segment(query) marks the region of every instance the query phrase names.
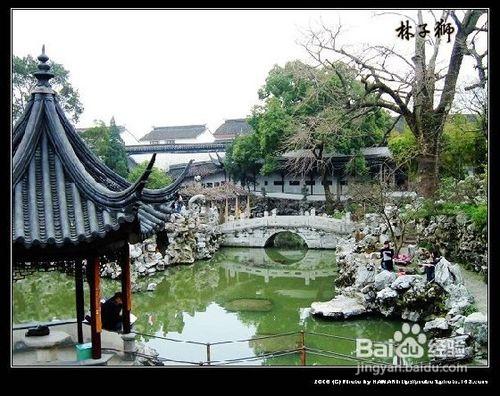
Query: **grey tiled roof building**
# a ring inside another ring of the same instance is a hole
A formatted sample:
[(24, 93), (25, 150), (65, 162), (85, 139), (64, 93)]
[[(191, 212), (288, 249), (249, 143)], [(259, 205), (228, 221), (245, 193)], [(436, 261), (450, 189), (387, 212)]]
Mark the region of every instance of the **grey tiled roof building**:
[(193, 139), (197, 137), (201, 134), (206, 130), (206, 125), (185, 125), (183, 126), (176, 126), (154, 127), (153, 130), (138, 140), (141, 141), (168, 140), (183, 139)]
[(248, 124), (244, 118), (239, 119), (230, 119), (226, 120), (223, 124), (218, 127), (214, 133), (214, 137), (218, 140), (225, 139), (231, 139), (239, 135), (246, 134), (250, 133), (252, 131), (252, 127)]

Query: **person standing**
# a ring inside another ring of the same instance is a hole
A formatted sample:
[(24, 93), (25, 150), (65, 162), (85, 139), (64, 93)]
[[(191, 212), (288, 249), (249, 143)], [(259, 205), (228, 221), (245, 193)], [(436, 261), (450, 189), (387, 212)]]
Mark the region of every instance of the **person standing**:
[(433, 281), (435, 278), (435, 268), (436, 266), (439, 262), (441, 258), (439, 253), (437, 250), (433, 250), (431, 253), (430, 261), (423, 264), (424, 266), (424, 271), (426, 275), (427, 281), (428, 283)]
[(394, 251), (390, 246), (390, 240), (389, 242), (388, 240), (384, 242), (384, 248), (380, 250), (381, 258), (381, 263), (382, 269), (384, 269), (389, 271), (393, 271), (394, 267), (393, 259), (394, 257)]

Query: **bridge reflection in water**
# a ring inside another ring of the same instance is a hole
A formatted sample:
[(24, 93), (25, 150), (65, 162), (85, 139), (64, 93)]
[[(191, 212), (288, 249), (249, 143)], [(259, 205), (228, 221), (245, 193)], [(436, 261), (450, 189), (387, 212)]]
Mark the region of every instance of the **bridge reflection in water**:
[(309, 285), (311, 280), (318, 278), (333, 276), (336, 272), (336, 266), (332, 259), (332, 253), (327, 251), (322, 252), (314, 251), (314, 253), (309, 250), (293, 250), (273, 248), (259, 249), (250, 248), (244, 249), (245, 248), (234, 249), (234, 255), (232, 253), (233, 249), (227, 248), (224, 251), (231, 255), (231, 260), (225, 260), (224, 256), (218, 257), (217, 263), (225, 270), (226, 277), (235, 278), (239, 280), (238, 274), (243, 273), (264, 277), (265, 284), (272, 278), (300, 278), (304, 279), (305, 285)]

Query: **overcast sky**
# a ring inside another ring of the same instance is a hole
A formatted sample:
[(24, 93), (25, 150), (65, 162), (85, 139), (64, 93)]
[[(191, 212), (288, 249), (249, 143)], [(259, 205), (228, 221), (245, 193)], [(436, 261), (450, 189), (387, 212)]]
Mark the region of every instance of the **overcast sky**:
[[(326, 25), (342, 24), (344, 31), (342, 42), (349, 45), (374, 44), (395, 45), (398, 50), (410, 54), (414, 43), (397, 39), (395, 30), (402, 18), (391, 14), (376, 16), (381, 11), (339, 10), (73, 10), (13, 10), (13, 53), (18, 56), (40, 55), (42, 43), (46, 45), (47, 55), (53, 60), (64, 65), (70, 72), (70, 79), (79, 92), (85, 109), (78, 126), (89, 126), (97, 119), (107, 121), (114, 115), (117, 123), (125, 126), (139, 138), (155, 126), (194, 124), (206, 124), (213, 132), (225, 119), (244, 117), (250, 113), (252, 106), (258, 103), (257, 91), (264, 84), (267, 74), (274, 64), (284, 65), (288, 61), (295, 59), (310, 61), (306, 52), (298, 43), (303, 37), (303, 32), (310, 27), (317, 27), (321, 19)], [(462, 78), (470, 79), (476, 76), (468, 59), (461, 73)], [(443, 55), (450, 51), (452, 44), (443, 43)], [(430, 16), (429, 24), (433, 27), (434, 21)]]

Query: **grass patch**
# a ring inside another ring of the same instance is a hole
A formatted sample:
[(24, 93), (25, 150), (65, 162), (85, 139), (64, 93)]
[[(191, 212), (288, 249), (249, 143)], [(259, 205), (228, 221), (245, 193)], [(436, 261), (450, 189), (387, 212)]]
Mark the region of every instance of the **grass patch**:
[(478, 312), (478, 310), (475, 304), (472, 304), (465, 309), (463, 313), (464, 316), (467, 316), (475, 312)]
[(472, 204), (458, 204), (447, 202), (440, 204), (428, 200), (416, 211), (412, 215), (413, 219), (426, 218), (442, 215), (449, 216), (455, 216), (459, 214), (463, 214), (476, 225), (480, 229), (487, 225), (488, 215), (488, 209), (487, 204), (480, 204), (476, 205)]

